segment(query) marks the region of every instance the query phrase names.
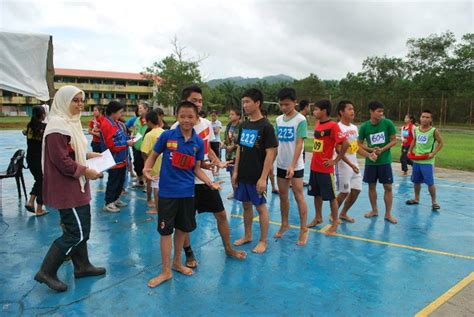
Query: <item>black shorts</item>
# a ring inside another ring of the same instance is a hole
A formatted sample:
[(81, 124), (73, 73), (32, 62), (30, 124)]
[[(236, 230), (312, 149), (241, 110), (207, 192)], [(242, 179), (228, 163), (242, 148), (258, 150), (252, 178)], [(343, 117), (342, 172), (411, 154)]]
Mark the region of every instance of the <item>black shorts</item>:
[(220, 194), (218, 190), (213, 190), (204, 184), (195, 184), (195, 199), (194, 203), (195, 209), (198, 213), (209, 212), (215, 213), (220, 212), (225, 210)]
[(376, 183), (378, 179), (380, 184), (392, 184), (393, 182), (393, 176), (391, 164), (385, 164), (381, 165), (365, 165), (363, 180), (366, 183)]
[[(287, 170), (282, 169), (278, 168), (277, 169), (277, 177), (282, 178), (286, 178), (286, 176)], [(293, 179), (294, 178), (303, 178), (304, 176), (304, 169), (302, 169), (300, 170), (294, 171)]]
[(158, 207), (159, 211), (158, 216), (158, 232), (162, 235), (170, 235), (174, 232), (174, 228), (178, 229), (184, 232), (192, 232), (196, 227), (194, 204), (194, 197), (178, 198), (166, 198), (160, 197), (158, 201)]
[(220, 151), (220, 142), (209, 142), (210, 144), (211, 149), (212, 149), (219, 159), (221, 158)]
[(310, 176), (308, 190), (308, 195), (313, 196), (321, 196), (322, 200), (327, 201), (332, 200), (336, 198), (336, 191), (334, 177), (333, 173), (323, 173), (311, 171)]

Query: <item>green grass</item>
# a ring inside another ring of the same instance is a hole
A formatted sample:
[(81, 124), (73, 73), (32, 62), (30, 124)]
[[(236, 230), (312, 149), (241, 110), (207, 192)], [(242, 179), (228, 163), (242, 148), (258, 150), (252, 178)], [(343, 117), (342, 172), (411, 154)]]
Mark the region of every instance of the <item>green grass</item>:
[[(474, 134), (471, 129), (464, 127), (452, 125), (452, 126), (440, 128), (445, 143), (444, 147), (437, 157), (436, 162), (436, 167), (441, 167), (459, 170), (474, 171)], [(29, 121), (29, 117), (0, 117), (0, 129), (23, 129)], [(395, 162), (399, 162), (400, 152), (400, 141), (392, 150), (392, 157)], [(305, 142), (305, 150), (311, 153), (313, 144), (312, 138), (308, 138)], [(85, 129), (87, 127), (91, 117), (82, 116), (81, 120)], [(228, 122), (228, 117), (222, 115), (218, 117), (224, 127)], [(164, 118), (170, 126), (175, 120), (175, 117), (168, 116)], [(314, 120), (308, 120), (308, 130), (314, 129)], [(270, 121), (274, 124), (276, 116), (270, 116)], [(397, 127), (401, 125), (396, 123)], [(465, 130), (458, 130), (462, 128)]]

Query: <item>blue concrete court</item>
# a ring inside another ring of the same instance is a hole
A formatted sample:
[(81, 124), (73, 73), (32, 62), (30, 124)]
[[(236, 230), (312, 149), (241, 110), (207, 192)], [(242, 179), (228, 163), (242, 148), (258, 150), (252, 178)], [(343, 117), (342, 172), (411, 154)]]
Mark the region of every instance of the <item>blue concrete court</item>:
[[(146, 214), (145, 194), (141, 190), (129, 189), (125, 200), (130, 204), (119, 215), (102, 212), (105, 180), (93, 181), (92, 222), (90, 249), (92, 263), (108, 268), (106, 277), (74, 280), (72, 263), (65, 262), (57, 275), (70, 286), (67, 292), (58, 294), (32, 280), (50, 244), (60, 234), (59, 217), (55, 211), (37, 219), (24, 209), (25, 200), (18, 201), (15, 182), (11, 179), (3, 180), (0, 219), (0, 315), (5, 316), (51, 315), (56, 316), (134, 316), (232, 315), (361, 316), (409, 316), (415, 314), (448, 290), (474, 270), (474, 217), (471, 198), (474, 193), (474, 185), (440, 179), (437, 183), (441, 213), (432, 212), (426, 187), (422, 192), (423, 202), (417, 206), (405, 206), (404, 201), (412, 197), (412, 185), (409, 179), (396, 176), (394, 191), (394, 213), (400, 224), (394, 225), (384, 221), (382, 216), (369, 220), (362, 217), (369, 209), (366, 185), (351, 212), (357, 223), (339, 226), (339, 236), (327, 237), (317, 230), (311, 230), (307, 247), (296, 246), (298, 229), (291, 229), (281, 240), (270, 239), (268, 251), (261, 256), (250, 253), (259, 235), (258, 222), (254, 222), (254, 243), (241, 247), (249, 254), (245, 262), (226, 258), (212, 214), (202, 214), (197, 217), (198, 228), (192, 235), (192, 243), (200, 264), (193, 277), (188, 277), (175, 273), (173, 280), (154, 289), (147, 288), (147, 281), (160, 272), (161, 261), (155, 216)], [(0, 168), (5, 169), (13, 152), (20, 147), (26, 149), (26, 142), (19, 131), (0, 131)], [(242, 210), (240, 204), (223, 198), (229, 215), (232, 242), (243, 234)], [(280, 220), (278, 195), (270, 195), (269, 202), (271, 219), (270, 238), (277, 231)], [(291, 202), (290, 223), (299, 226), (296, 203)], [(221, 171), (225, 183), (221, 195), (226, 198), (231, 188), (228, 175)], [(307, 197), (310, 221), (314, 215), (313, 198)], [(32, 176), (25, 170), (28, 193), (32, 185)], [(327, 225), (328, 206), (324, 205), (325, 222), (319, 229)], [(383, 210), (382, 195), (379, 195), (379, 207)]]

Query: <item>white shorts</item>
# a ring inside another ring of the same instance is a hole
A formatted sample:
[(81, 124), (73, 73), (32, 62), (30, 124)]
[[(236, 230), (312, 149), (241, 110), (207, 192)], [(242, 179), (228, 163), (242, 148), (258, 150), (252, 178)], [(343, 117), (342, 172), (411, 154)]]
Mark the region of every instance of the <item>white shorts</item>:
[(151, 188), (154, 189), (158, 189), (159, 187), (159, 179), (155, 180), (152, 180), (151, 183)]
[(335, 174), (336, 178), (337, 188), (338, 192), (343, 193), (350, 193), (351, 189), (360, 190), (362, 189), (362, 176), (360, 172), (357, 175), (351, 168), (347, 167), (348, 168), (336, 168)]

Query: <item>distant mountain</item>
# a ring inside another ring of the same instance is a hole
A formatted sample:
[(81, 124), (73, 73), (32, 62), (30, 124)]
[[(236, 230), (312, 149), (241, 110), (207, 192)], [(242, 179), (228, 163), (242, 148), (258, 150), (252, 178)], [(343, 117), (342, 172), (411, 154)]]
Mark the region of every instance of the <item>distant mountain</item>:
[(214, 79), (207, 82), (207, 83), (211, 89), (222, 83), (228, 81), (233, 82), (239, 86), (244, 86), (248, 84), (253, 84), (259, 81), (265, 81), (270, 84), (282, 82), (291, 82), (296, 80), (290, 76), (282, 74), (277, 75), (267, 76), (261, 78), (245, 78), (240, 76), (234, 77), (230, 77), (222, 79)]

